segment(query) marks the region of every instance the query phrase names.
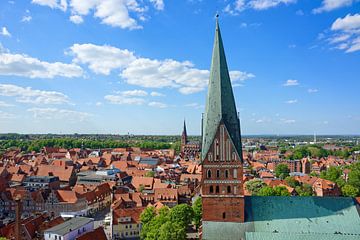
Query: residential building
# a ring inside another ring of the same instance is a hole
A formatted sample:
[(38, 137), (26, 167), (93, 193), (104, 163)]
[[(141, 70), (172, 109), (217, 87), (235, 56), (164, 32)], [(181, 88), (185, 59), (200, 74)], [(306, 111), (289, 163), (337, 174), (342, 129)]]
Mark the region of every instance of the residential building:
[(91, 218), (79, 217), (75, 217), (65, 222), (48, 229), (44, 231), (44, 239), (47, 240), (74, 240), (83, 235), (94, 230), (94, 220)]

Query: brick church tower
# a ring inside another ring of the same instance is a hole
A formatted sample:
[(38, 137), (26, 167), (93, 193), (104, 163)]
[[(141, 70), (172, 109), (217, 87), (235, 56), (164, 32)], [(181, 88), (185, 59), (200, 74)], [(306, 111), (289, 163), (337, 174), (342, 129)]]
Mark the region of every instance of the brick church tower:
[(244, 200), (242, 176), (243, 176), (243, 163), (240, 125), (229, 74), (217, 16), (216, 19), (216, 26), (210, 75), (205, 113), (203, 119), (202, 142), (202, 151), (201, 155), (202, 165), (202, 177), (203, 231), (205, 231), (206, 224), (210, 222), (237, 223), (244, 222)]
[(181, 152), (185, 152), (185, 148), (188, 142), (187, 133), (185, 119), (184, 121), (183, 130), (181, 138)]

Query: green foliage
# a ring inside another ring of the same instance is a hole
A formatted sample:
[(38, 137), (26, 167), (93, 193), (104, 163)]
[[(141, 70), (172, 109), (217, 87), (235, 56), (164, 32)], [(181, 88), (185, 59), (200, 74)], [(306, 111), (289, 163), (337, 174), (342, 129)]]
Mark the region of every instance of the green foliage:
[(263, 187), (259, 190), (257, 195), (260, 196), (275, 196), (275, 192), (273, 188), (268, 186), (265, 186)]
[(339, 167), (335, 167), (331, 166), (326, 170), (321, 172), (320, 177), (334, 182), (340, 187), (341, 187), (342, 193), (345, 196), (360, 196), (360, 162), (356, 162), (347, 167), (350, 171), (348, 174), (348, 179), (346, 183), (342, 176), (344, 168)]
[(313, 190), (311, 185), (309, 184), (303, 184), (300, 186), (296, 186), (295, 189), (299, 196), (312, 196), (313, 194)]
[(285, 180), (290, 187), (294, 188), (298, 186), (300, 186), (300, 184), (297, 180), (296, 181), (294, 177), (289, 176), (285, 178)]
[(155, 176), (155, 172), (153, 171), (150, 171), (146, 172), (144, 176), (147, 177), (154, 177)]
[(277, 178), (283, 179), (289, 176), (290, 171), (287, 165), (285, 164), (278, 164), (275, 169), (275, 173)]
[(359, 194), (359, 189), (351, 185), (347, 184), (345, 184), (341, 189), (343, 196), (352, 197), (357, 197)]
[(275, 192), (275, 196), (290, 196), (290, 194), (286, 187), (284, 186), (276, 186), (273, 188)]
[(172, 142), (171, 148), (175, 150), (176, 152), (180, 152), (181, 148), (181, 141), (177, 141), (173, 143)]
[(331, 181), (336, 182), (336, 180), (340, 178), (342, 174), (342, 170), (338, 167), (331, 166), (326, 170), (321, 172), (320, 175), (321, 178), (326, 179)]
[(161, 208), (157, 215), (154, 207), (150, 207), (146, 208), (140, 216), (140, 219), (143, 225), (140, 235), (141, 239), (152, 240), (162, 239), (163, 240), (182, 240), (186, 239), (186, 229), (193, 219), (194, 212), (192, 207), (186, 204), (180, 204), (171, 209), (167, 207)]
[(253, 195), (258, 195), (259, 190), (265, 186), (267, 185), (261, 180), (259, 179), (254, 179), (247, 181), (245, 184), (245, 186), (247, 190), (248, 191)]
[(193, 221), (197, 229), (200, 227), (202, 216), (202, 201), (201, 197), (198, 197), (195, 201), (192, 206), (193, 212)]
[(290, 196), (290, 193), (288, 191), (286, 187), (282, 186), (277, 186), (273, 187), (273, 188), (269, 186), (264, 186), (266, 187), (261, 188), (258, 193), (257, 195), (260, 196)]
[(178, 205), (177, 205), (171, 209), (170, 216), (171, 221), (180, 223), (181, 224), (184, 226), (186, 226), (191, 223), (191, 222), (193, 215), (193, 210), (190, 205), (184, 204), (180, 204)]
[(152, 220), (153, 220), (156, 215), (156, 212), (155, 207), (151, 206), (149, 207), (148, 207), (141, 213), (140, 218), (141, 222), (144, 224), (146, 224)]
[(40, 139), (22, 140), (24, 139), (16, 140), (6, 140), (0, 141), (0, 149), (8, 149), (13, 147), (20, 148), (22, 151), (27, 152), (35, 151), (38, 152), (44, 147), (56, 147), (68, 149), (73, 148), (79, 148), (83, 146), (86, 148), (96, 149), (101, 148), (114, 148), (137, 147), (151, 149), (168, 149), (172, 147), (172, 144), (169, 142), (156, 141), (140, 140), (125, 140), (103, 139), (90, 139), (68, 138), (51, 138), (49, 139)]
[(360, 190), (360, 162), (356, 162), (350, 166), (350, 171), (348, 175), (348, 183), (356, 187)]
[(161, 226), (159, 230), (159, 234), (158, 239), (161, 240), (181, 240), (186, 239), (186, 229), (182, 227), (179, 223), (167, 221), (162, 225)]

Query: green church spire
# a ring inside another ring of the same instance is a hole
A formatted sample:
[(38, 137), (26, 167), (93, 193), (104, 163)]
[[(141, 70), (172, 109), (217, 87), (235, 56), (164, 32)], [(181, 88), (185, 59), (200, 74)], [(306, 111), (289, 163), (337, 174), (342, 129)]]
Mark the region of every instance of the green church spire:
[(242, 160), (242, 152), (240, 132), (240, 125), (235, 103), (233, 92), (228, 69), (223, 45), (218, 20), (218, 14), (216, 17), (216, 25), (215, 36), (211, 66), (209, 83), (208, 86), (208, 92), (204, 117), (203, 121), (202, 152), (202, 160), (204, 159), (212, 144), (219, 125), (222, 121), (227, 129), (239, 156)]

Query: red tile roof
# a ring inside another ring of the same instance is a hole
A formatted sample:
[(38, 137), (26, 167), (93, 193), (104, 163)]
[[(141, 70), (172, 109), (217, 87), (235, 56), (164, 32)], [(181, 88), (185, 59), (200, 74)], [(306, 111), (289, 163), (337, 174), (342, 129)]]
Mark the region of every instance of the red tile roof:
[(101, 227), (99, 227), (90, 232), (88, 232), (81, 236), (75, 239), (78, 240), (107, 240), (107, 238), (103, 228)]

